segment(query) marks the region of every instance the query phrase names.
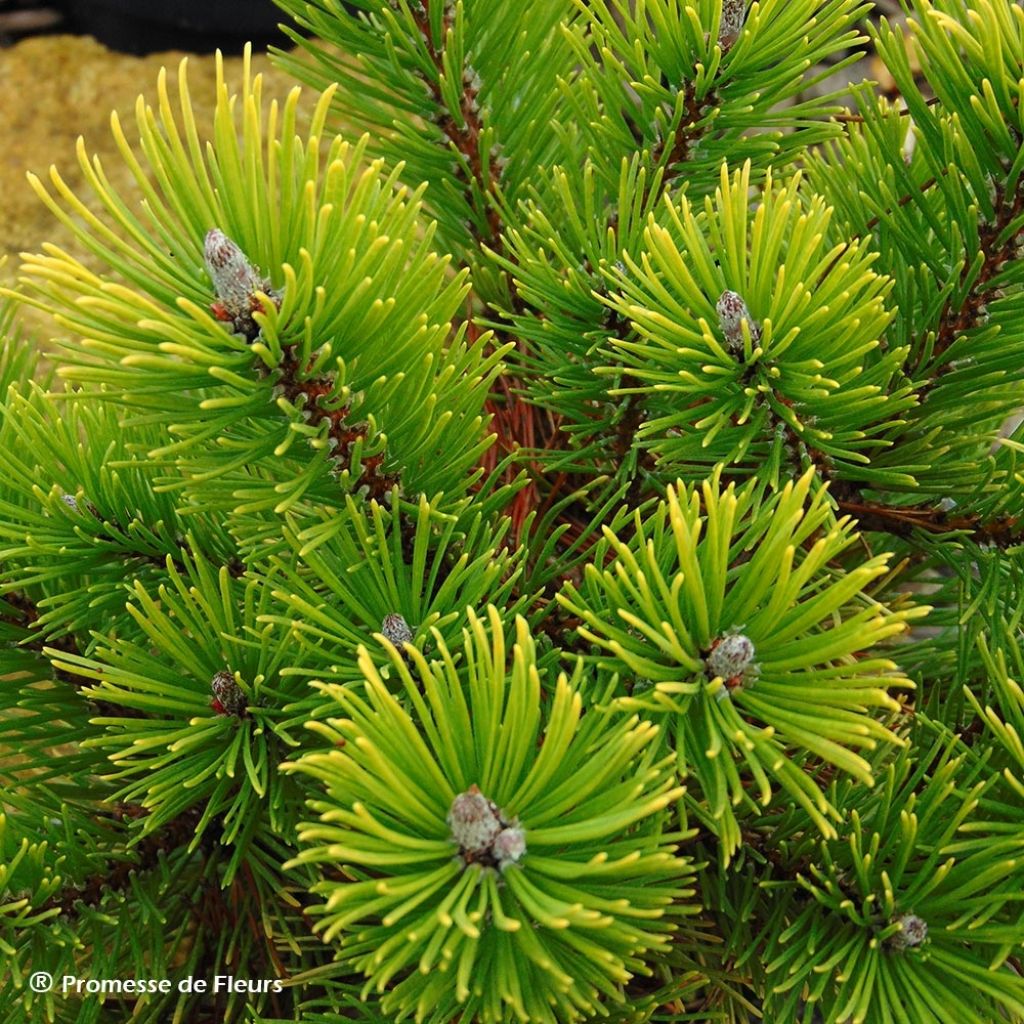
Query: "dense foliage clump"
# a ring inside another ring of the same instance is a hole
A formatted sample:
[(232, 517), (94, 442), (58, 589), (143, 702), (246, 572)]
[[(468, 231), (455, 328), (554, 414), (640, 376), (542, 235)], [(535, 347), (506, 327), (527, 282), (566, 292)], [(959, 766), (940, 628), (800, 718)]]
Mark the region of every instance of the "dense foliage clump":
[[(567, 0), (498, 4), (474, 0), (281, 0), (295, 48), (274, 58), (315, 92), (268, 100), (247, 58), (239, 84), (219, 70), (213, 133), (199, 134), (184, 70), (113, 133), (137, 189), (121, 195), (80, 144), (81, 197), (54, 171), (30, 185), (77, 239), (82, 258), (49, 244), (26, 256), (5, 307), (0, 361), (0, 1007), (10, 1024), (183, 1021), (558, 1024), (586, 1020), (817, 1024), (1023, 1024), (1024, 1008), (1024, 475), (1016, 460), (1024, 439), (1024, 8), (1010, 0), (906, 0), (906, 20), (879, 23), (858, 0)], [(109, 996), (34, 990), (37, 971), (87, 978), (173, 978), (173, 990)], [(851, 111), (820, 84), (871, 46), (896, 88), (854, 87)], [(11, 321), (19, 303), (52, 315), (53, 342), (32, 346)], [(281, 984), (214, 989), (216, 974)]]

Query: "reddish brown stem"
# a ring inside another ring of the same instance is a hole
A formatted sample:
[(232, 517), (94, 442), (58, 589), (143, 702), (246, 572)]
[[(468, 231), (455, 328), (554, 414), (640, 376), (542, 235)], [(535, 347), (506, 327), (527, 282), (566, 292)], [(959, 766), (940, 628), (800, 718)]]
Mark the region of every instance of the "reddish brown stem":
[[(920, 185), (918, 191), (916, 192), (903, 195), (890, 210), (886, 211), (886, 216), (908, 204), (918, 195), (925, 192), (936, 184), (936, 177), (931, 177)], [(877, 227), (881, 220), (881, 215), (876, 215), (867, 222), (865, 226), (865, 231), (870, 231)]]
[[(991, 283), (1014, 256), (1021, 243), (1020, 232), (1008, 236), (1001, 245), (997, 246), (997, 241), (1024, 213), (1024, 189), (1018, 189), (1014, 196), (997, 195), (996, 214), (993, 221), (979, 226), (978, 250), (984, 258), (978, 275), (960, 306), (947, 308), (944, 312), (935, 339), (933, 358), (941, 357), (961, 336), (979, 324), (987, 309), (987, 302), (992, 299), (995, 289)], [(965, 262), (960, 281), (965, 282), (973, 261), (965, 253)]]
[[(688, 82), (684, 87), (684, 113), (679, 125), (671, 137), (671, 148), (666, 147), (669, 140), (662, 140), (653, 148), (652, 159), (656, 165), (661, 163), (667, 148), (668, 152), (662, 184), (665, 185), (679, 173), (680, 167), (688, 158), (694, 145), (703, 134), (699, 127), (702, 103), (697, 98), (693, 84)], [(714, 104), (714, 97), (708, 97), (704, 102)]]
[(1020, 516), (1005, 515), (986, 520), (974, 514), (952, 516), (944, 510), (925, 506), (892, 506), (881, 503), (850, 498), (841, 498), (837, 501), (840, 510), (855, 517), (863, 529), (885, 532), (909, 539), (917, 529), (937, 536), (958, 531), (967, 531), (971, 538), (979, 543), (989, 543), (1005, 547), (1024, 542), (1024, 522)]
[[(19, 646), (24, 649), (30, 650), (45, 658), (44, 648), (48, 647), (73, 656), (80, 656), (80, 650), (74, 638), (69, 635), (46, 639), (41, 633), (26, 639)], [(18, 593), (8, 593), (2, 597), (2, 601), (16, 609), (21, 618), (15, 619), (8, 616), (5, 619), (13, 625), (31, 630), (39, 618), (40, 613), (34, 602), (25, 595)], [(139, 718), (146, 717), (144, 712), (88, 697), (88, 701), (102, 716), (124, 718)], [(50, 666), (56, 679), (77, 689), (84, 685), (83, 679), (59, 669), (54, 669)], [(0, 619), (5, 618), (0, 612)]]
[[(340, 470), (350, 466), (353, 448), (358, 442), (367, 440), (369, 427), (366, 422), (348, 423), (347, 418), (350, 409), (349, 405), (333, 408), (322, 404), (334, 390), (334, 383), (330, 377), (304, 377), (293, 348), (286, 348), (278, 368), (279, 376), (276, 385), (291, 404), (302, 404), (313, 425), (327, 423), (327, 435), (332, 447), (330, 459)], [(356, 491), (365, 486), (370, 497), (382, 503), (398, 480), (395, 475), (382, 472), (385, 456), (383, 452), (370, 456), (362, 457), (360, 461), (360, 476), (352, 488)]]
[[(184, 812), (163, 828), (148, 835), (135, 846), (132, 860), (119, 860), (103, 871), (52, 897), (38, 909), (43, 910), (58, 908), (63, 915), (73, 914), (79, 902), (89, 906), (97, 906), (108, 892), (126, 890), (134, 873), (151, 870), (158, 864), (160, 853), (168, 853), (187, 844), (193, 837), (203, 810), (196, 806)], [(114, 809), (114, 817), (121, 821), (144, 816), (149, 812), (136, 805), (120, 804)], [(204, 836), (204, 843), (210, 844), (213, 840), (209, 830)]]
[[(479, 109), (477, 87), (464, 80), (457, 120), (453, 112), (447, 109), (439, 80), (445, 73), (443, 48), (439, 48), (433, 39), (430, 28), (429, 0), (424, 0), (422, 7), (412, 8), (414, 20), (425, 42), (427, 50), (436, 72), (436, 76), (423, 76), (435, 102), (444, 112), (436, 123), (454, 147), (466, 160), (471, 178), (466, 184), (476, 182), (482, 194), (494, 197), (501, 173), (496, 153), (489, 153), (486, 170), (480, 150), (480, 140), (484, 127)], [(489, 203), (485, 214), (488, 226), (488, 235), (484, 237), (476, 236), (477, 244), (486, 244), (496, 249), (500, 248), (502, 223), (499, 211), (493, 203)], [(442, 24), (442, 35), (446, 34), (451, 22), (446, 10)]]

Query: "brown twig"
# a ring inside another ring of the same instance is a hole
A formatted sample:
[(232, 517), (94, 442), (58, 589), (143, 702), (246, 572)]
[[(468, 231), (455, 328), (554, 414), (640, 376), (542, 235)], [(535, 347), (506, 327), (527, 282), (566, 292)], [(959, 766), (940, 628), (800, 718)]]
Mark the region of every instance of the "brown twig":
[[(850, 112), (851, 113), (842, 113), (834, 115), (834, 119), (842, 123), (862, 123), (866, 120), (862, 115)], [(925, 106), (933, 106), (939, 102), (939, 98), (934, 96), (925, 100)], [(909, 116), (910, 112), (909, 107), (904, 107), (897, 112), (898, 116)], [(899, 97), (898, 91), (890, 91), (890, 94)]]
[[(908, 204), (920, 194), (925, 192), (936, 184), (937, 180), (935, 177), (931, 177), (920, 185), (918, 191), (901, 196), (891, 209), (887, 210), (885, 214), (886, 216), (890, 215), (897, 210)], [(865, 231), (870, 231), (877, 227), (882, 218), (882, 215), (876, 215), (865, 224)], [(943, 173), (947, 173), (944, 168)]]
[[(2, 597), (3, 601), (17, 610), (21, 617), (20, 621), (0, 613), (0, 620), (31, 631), (41, 615), (38, 608), (25, 594), (11, 592)], [(68, 635), (48, 639), (40, 633), (25, 639), (18, 645), (23, 649), (31, 650), (43, 658), (47, 657), (43, 649), (47, 647), (75, 657), (80, 656), (80, 650), (74, 638)], [(146, 717), (144, 712), (82, 695), (102, 716), (124, 718), (128, 717), (139, 718)], [(51, 665), (54, 678), (73, 687), (80, 692), (85, 680), (63, 670), (55, 668)]]
[[(334, 381), (329, 377), (304, 377), (293, 346), (285, 349), (277, 368), (279, 375), (275, 385), (292, 405), (304, 402), (303, 407), (313, 425), (327, 424), (327, 435), (331, 448), (330, 459), (340, 471), (350, 466), (353, 449), (360, 442), (366, 442), (370, 426), (366, 422), (348, 423), (347, 418), (351, 406), (332, 407), (322, 404), (334, 391)], [(355, 490), (366, 487), (367, 496), (382, 503), (399, 479), (394, 475), (383, 472), (384, 452), (369, 456), (360, 459), (360, 475), (354, 486)]]
[[(423, 76), (434, 100), (443, 111), (436, 123), (453, 146), (465, 159), (472, 180), (464, 182), (471, 186), (474, 180), (484, 196), (494, 197), (501, 175), (500, 156), (494, 151), (488, 154), (486, 169), (480, 151), (480, 138), (484, 129), (478, 99), (479, 88), (464, 71), (463, 76), (463, 87), (458, 115), (447, 109), (439, 80), (445, 75), (444, 50), (436, 45), (430, 30), (429, 0), (422, 0), (422, 5), (410, 7), (417, 27), (426, 44), (427, 51), (436, 71), (436, 76)], [(481, 237), (473, 227), (473, 233), (478, 244), (485, 244), (498, 251), (502, 243), (502, 222), (500, 213), (495, 203), (489, 203), (485, 212), (489, 235)], [(442, 23), (442, 36), (446, 34), (450, 24), (450, 17), (446, 9)]]
[(837, 500), (840, 510), (855, 517), (863, 529), (884, 532), (910, 539), (917, 529), (935, 536), (964, 531), (977, 543), (993, 544), (1002, 548), (1024, 542), (1024, 520), (1021, 516), (1005, 515), (986, 520), (975, 514), (952, 516), (945, 510), (928, 506), (896, 506), (846, 497)]
[(705, 98), (703, 102), (698, 101), (693, 83), (687, 82), (683, 88), (683, 117), (670, 139), (661, 139), (652, 151), (652, 160), (657, 166), (665, 159), (665, 170), (662, 180), (662, 187), (666, 185), (680, 173), (681, 167), (689, 157), (693, 147), (703, 134), (700, 125), (703, 106), (715, 104), (716, 98), (713, 94)]
[[(121, 859), (75, 886), (68, 888), (46, 901), (38, 910), (43, 911), (57, 908), (63, 916), (76, 914), (76, 905), (97, 906), (107, 893), (127, 889), (134, 874), (151, 870), (158, 864), (161, 853), (168, 853), (187, 844), (193, 838), (204, 808), (196, 806), (187, 810), (167, 824), (164, 828), (145, 837), (134, 848), (134, 860)], [(144, 816), (149, 812), (137, 805), (120, 804), (115, 809), (115, 818), (122, 822)], [(209, 845), (213, 840), (209, 830), (204, 835), (204, 843)]]
[[(1024, 189), (1019, 188), (1012, 197), (997, 193), (995, 220), (979, 226), (978, 251), (983, 255), (983, 262), (977, 276), (959, 307), (951, 306), (944, 310), (935, 339), (933, 358), (940, 358), (965, 333), (978, 325), (987, 313), (987, 304), (994, 296), (995, 289), (991, 283), (1024, 243), (1021, 231), (1008, 236), (1000, 247), (996, 245), (998, 238), (1017, 220), (1024, 214)], [(961, 284), (965, 284), (973, 262), (965, 257), (965, 263), (961, 275)], [(934, 379), (926, 386), (926, 390), (934, 385)]]

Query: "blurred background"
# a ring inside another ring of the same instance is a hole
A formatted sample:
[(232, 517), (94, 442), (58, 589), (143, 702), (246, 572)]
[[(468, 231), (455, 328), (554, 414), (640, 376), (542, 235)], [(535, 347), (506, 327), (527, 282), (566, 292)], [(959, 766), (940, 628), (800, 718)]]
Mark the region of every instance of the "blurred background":
[(10, 46), (21, 38), (41, 34), (67, 33), (92, 36), (112, 49), (137, 55), (172, 49), (208, 54), (219, 46), (223, 51), (238, 50), (247, 39), (259, 44), (278, 40), (277, 24), (279, 12), (271, 0), (0, 0), (0, 46)]

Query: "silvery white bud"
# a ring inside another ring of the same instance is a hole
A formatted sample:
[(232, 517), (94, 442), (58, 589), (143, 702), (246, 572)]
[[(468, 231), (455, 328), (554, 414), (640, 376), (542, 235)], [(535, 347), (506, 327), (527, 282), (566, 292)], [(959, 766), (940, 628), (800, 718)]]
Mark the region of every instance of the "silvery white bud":
[(414, 635), (403, 616), (397, 613), (390, 613), (383, 618), (380, 632), (401, 651), (403, 643), (413, 641)]
[[(74, 495), (68, 494), (62, 494), (61, 499), (69, 509), (76, 513), (83, 514), (83, 504)], [(96, 518), (100, 518), (99, 512), (94, 504), (90, 501), (86, 499), (84, 502), (84, 511)]]
[(456, 796), (452, 803), (447, 818), (452, 840), (457, 844), (464, 857), (472, 860), (474, 856), (489, 852), (495, 839), (502, 828), (495, 806), (480, 791), (475, 784), (466, 791)]
[(226, 670), (222, 670), (215, 675), (211, 681), (210, 687), (216, 701), (224, 715), (232, 715), (236, 717), (243, 717), (248, 707), (248, 699), (237, 683), (232, 673)]
[(503, 829), (495, 838), (492, 845), (492, 852), (499, 868), (503, 869), (510, 864), (518, 862), (526, 852), (525, 830), (515, 826), (511, 826)]
[(906, 914), (901, 917), (898, 922), (902, 929), (891, 937), (890, 941), (893, 948), (903, 950), (919, 946), (927, 939), (928, 929), (926, 921), (915, 914)]
[(755, 652), (754, 645), (748, 637), (739, 633), (732, 633), (721, 637), (714, 645), (706, 660), (707, 673), (713, 678), (718, 677), (727, 680), (741, 676), (751, 668)]
[(213, 228), (206, 234), (204, 250), (204, 261), (217, 297), (228, 313), (235, 317), (251, 312), (253, 295), (258, 291), (264, 291), (269, 284), (259, 274), (238, 245), (217, 228)]
[(718, 42), (724, 54), (728, 52), (738, 39), (744, 23), (746, 5), (745, 0), (723, 0), (718, 37)]
[(720, 297), (716, 306), (720, 326), (726, 341), (726, 349), (735, 354), (743, 350), (743, 341), (742, 322), (746, 319), (752, 342), (760, 339), (760, 325), (753, 319), (745, 302), (738, 293), (727, 290)]

